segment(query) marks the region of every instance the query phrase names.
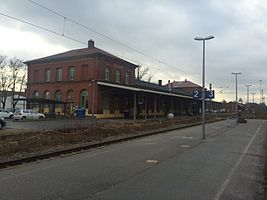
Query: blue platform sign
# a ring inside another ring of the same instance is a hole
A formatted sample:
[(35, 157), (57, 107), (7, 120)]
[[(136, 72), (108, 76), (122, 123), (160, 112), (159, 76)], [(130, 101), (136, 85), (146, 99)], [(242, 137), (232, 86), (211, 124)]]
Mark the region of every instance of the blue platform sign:
[(202, 91), (193, 91), (193, 99), (201, 99), (202, 97)]
[[(215, 90), (207, 90), (209, 91), (205, 91), (205, 99), (211, 99), (215, 98), (214, 91)], [(202, 91), (201, 90), (199, 91), (193, 91), (193, 99), (202, 99)]]
[(215, 97), (214, 90), (209, 90), (205, 92), (205, 98), (210, 99), (216, 98)]

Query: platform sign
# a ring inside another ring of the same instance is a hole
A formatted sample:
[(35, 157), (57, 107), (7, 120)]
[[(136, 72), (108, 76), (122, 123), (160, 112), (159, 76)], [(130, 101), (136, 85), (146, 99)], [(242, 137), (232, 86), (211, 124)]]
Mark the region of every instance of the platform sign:
[(201, 99), (202, 97), (202, 91), (193, 91), (193, 99)]
[(207, 92), (206, 90), (205, 97), (205, 98), (210, 99), (216, 98), (215, 97), (215, 95), (214, 90), (208, 90)]
[[(215, 97), (214, 92), (214, 90), (207, 90), (209, 91), (205, 91), (205, 99), (213, 99)], [(193, 99), (202, 99), (202, 91), (201, 90), (199, 91), (193, 91)]]

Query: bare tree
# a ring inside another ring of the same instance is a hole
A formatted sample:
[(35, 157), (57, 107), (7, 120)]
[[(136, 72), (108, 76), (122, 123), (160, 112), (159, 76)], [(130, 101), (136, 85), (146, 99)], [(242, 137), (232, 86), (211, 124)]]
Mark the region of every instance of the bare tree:
[[(155, 74), (151, 73), (150, 74), (150, 69), (147, 67), (144, 68), (142, 65), (138, 65), (136, 73), (136, 76), (138, 80), (145, 80), (149, 82), (151, 82), (151, 81)], [(147, 77), (147, 79), (144, 78)]]
[(7, 97), (8, 97), (8, 90), (9, 90), (11, 85), (10, 78), (8, 62), (7, 57), (5, 56), (0, 55), (0, 101), (2, 105), (2, 108), (5, 109)]
[(15, 108), (17, 104), (22, 92), (26, 87), (26, 66), (23, 62), (23, 61), (15, 57), (9, 60), (9, 68), (11, 77), (10, 80), (11, 97), (11, 100), (12, 108)]
[(149, 73), (149, 68), (147, 67), (144, 68), (142, 65), (138, 65), (137, 69), (136, 76), (138, 80), (143, 80), (144, 76), (147, 75), (148, 71)]

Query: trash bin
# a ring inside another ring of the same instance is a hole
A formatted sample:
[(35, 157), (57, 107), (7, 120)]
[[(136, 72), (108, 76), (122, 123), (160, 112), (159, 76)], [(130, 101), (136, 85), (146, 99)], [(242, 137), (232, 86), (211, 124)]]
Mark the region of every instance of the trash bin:
[(79, 118), (80, 114), (79, 109), (76, 109), (75, 112), (76, 117)]
[(85, 118), (86, 109), (82, 108), (81, 111), (81, 117), (84, 118)]
[(75, 112), (76, 114), (77, 119), (78, 118), (82, 118), (82, 111), (79, 107), (78, 110), (77, 108)]
[(80, 108), (76, 109), (75, 113), (77, 118), (85, 118), (85, 114), (86, 110), (83, 108)]

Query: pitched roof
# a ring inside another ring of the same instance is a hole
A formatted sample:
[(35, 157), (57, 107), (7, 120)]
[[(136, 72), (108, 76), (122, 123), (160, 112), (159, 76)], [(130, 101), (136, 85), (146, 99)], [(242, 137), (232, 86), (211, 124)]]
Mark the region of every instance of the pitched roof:
[[(137, 67), (138, 66), (126, 60), (122, 59), (107, 52), (95, 47), (93, 42), (92, 46), (89, 46), (86, 48), (72, 50), (57, 54), (28, 61), (24, 62), (27, 64), (33, 64), (44, 63), (55, 62), (59, 61), (75, 59), (84, 58), (95, 55), (103, 55), (117, 60), (121, 62), (127, 63), (129, 65), (133, 67)], [(90, 41), (87, 43), (90, 45), (89, 43)]]
[(196, 88), (201, 87), (201, 86), (194, 83), (190, 81), (186, 80), (184, 81), (175, 81), (171, 83), (174, 89), (175, 88)]
[(140, 87), (138, 88), (148, 89), (164, 92), (172, 93), (181, 95), (190, 96), (190, 97), (192, 96), (191, 92), (189, 92), (185, 90), (182, 88), (172, 88), (172, 89), (167, 85), (159, 85), (155, 83), (152, 83), (136, 79), (135, 82), (135, 86)]
[[(138, 92), (142, 92), (156, 94), (170, 96), (178, 97), (183, 98), (192, 99), (192, 97), (187, 95), (180, 94), (175, 92), (166, 91), (162, 91), (154, 89), (153, 89), (150, 87), (142, 87), (135, 85), (126, 85), (114, 83), (99, 81), (98, 80), (97, 84), (102, 86), (113, 87), (115, 88), (128, 90)], [(165, 86), (160, 86), (158, 85), (160, 89), (161, 88)], [(142, 82), (138, 82), (141, 83), (142, 85)], [(153, 84), (155, 85), (157, 85), (157, 84)], [(152, 84), (154, 83), (150, 83)]]
[(169, 92), (169, 91), (168, 87), (163, 85), (159, 85), (154, 83), (149, 82), (137, 79), (135, 79), (135, 86), (142, 88), (149, 89), (157, 90), (158, 91)]

